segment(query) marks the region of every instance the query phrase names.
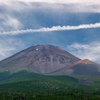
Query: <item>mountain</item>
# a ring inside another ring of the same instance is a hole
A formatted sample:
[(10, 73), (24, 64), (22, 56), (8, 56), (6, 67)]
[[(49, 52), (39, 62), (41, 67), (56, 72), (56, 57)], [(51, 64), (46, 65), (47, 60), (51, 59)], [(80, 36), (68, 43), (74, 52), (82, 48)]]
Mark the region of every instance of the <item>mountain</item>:
[[(50, 78), (46, 76), (57, 76), (60, 77), (61, 75), (63, 79), (63, 75), (67, 77), (68, 76), (72, 76), (70, 77), (76, 78), (80, 83), (80, 79), (82, 84), (83, 83), (89, 84), (96, 79), (99, 79), (100, 73), (100, 65), (87, 59), (82, 60), (78, 58), (64, 50), (56, 46), (50, 45), (36, 45), (38, 46), (33, 46), (26, 49), (8, 58), (1, 61), (0, 62), (0, 84), (15, 82), (25, 81), (34, 80), (46, 80)], [(42, 76), (43, 75), (45, 76)], [(51, 78), (50, 79), (51, 81)]]
[[(48, 97), (54, 97), (51, 95), (55, 95), (54, 92), (56, 93), (58, 92), (64, 96), (73, 94), (77, 96), (80, 94), (81, 96), (84, 92), (84, 96), (86, 96), (87, 92), (89, 96), (91, 95), (98, 94), (100, 90), (99, 88), (100, 86), (100, 65), (87, 59), (82, 60), (78, 58), (64, 50), (56, 46), (50, 45), (36, 45), (38, 46), (33, 46), (22, 51), (8, 58), (1, 61), (0, 62), (0, 98), (4, 96), (8, 99), (9, 98), (5, 95), (5, 96), (1, 93), (9, 93), (8, 94), (12, 99), (12, 97), (15, 98), (15, 94), (17, 98), (21, 92), (24, 96), (24, 98), (27, 92), (28, 97), (31, 92), (32, 96), (33, 99), (28, 99), (30, 100), (33, 100), (34, 98), (38, 98), (40, 94), (40, 98), (41, 98), (43, 93), (47, 93), (46, 94), (43, 98)], [(77, 97), (77, 99), (75, 96), (76, 100), (80, 97)], [(14, 100), (19, 100), (18, 98)], [(35, 96), (32, 94), (36, 94)], [(6, 99), (2, 99), (0, 100), (4, 100)], [(59, 94), (56, 95), (59, 96)], [(27, 99), (25, 99), (25, 100), (29, 100)], [(65, 93), (66, 91), (66, 95)]]
[(83, 75), (87, 74), (94, 75), (99, 75), (100, 65), (96, 64), (96, 63), (89, 60), (88, 59), (82, 60), (78, 58), (64, 50), (56, 46), (50, 45), (36, 45), (38, 46), (33, 46), (22, 51), (0, 62), (0, 72), (8, 72), (13, 73), (26, 70), (27, 71), (41, 74), (56, 75)]
[(96, 76), (100, 75), (100, 65), (87, 59), (83, 59), (85, 60), (80, 60), (76, 62), (75, 63), (68, 66), (60, 69), (51, 73), (48, 74), (55, 75), (60, 75), (58, 74), (63, 75), (73, 75), (71, 76), (79, 75), (77, 76), (86, 75), (94, 76), (98, 75)]
[(12, 73), (17, 72), (22, 70), (26, 70), (32, 72), (40, 73), (44, 74), (52, 72), (56, 70), (58, 70), (65, 67), (69, 66), (74, 63), (80, 60), (80, 59), (67, 52), (56, 46), (48, 45), (36, 45), (38, 46), (33, 46), (14, 55), (0, 62), (0, 71), (10, 71)]

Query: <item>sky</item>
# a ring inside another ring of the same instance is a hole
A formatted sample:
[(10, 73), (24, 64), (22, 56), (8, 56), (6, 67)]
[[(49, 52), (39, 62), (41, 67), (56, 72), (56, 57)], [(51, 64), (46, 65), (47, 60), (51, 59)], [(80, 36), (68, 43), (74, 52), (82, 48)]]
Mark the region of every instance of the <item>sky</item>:
[(58, 46), (78, 57), (82, 59), (89, 59), (100, 64), (100, 0), (0, 0), (0, 60), (2, 60), (18, 52), (31, 46), (34, 46), (39, 44), (42, 45), (50, 44), (53, 45)]

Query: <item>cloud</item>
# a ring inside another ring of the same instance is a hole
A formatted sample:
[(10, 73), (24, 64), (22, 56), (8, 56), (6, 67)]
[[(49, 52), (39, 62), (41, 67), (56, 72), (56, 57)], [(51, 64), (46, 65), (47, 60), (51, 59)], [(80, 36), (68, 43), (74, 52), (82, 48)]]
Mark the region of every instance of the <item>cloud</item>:
[(84, 24), (76, 26), (54, 26), (50, 28), (46, 27), (38, 29), (32, 29), (20, 30), (5, 32), (0, 32), (1, 35), (16, 35), (21, 34), (30, 33), (43, 32), (50, 32), (59, 31), (72, 30), (86, 29), (93, 28), (100, 28), (100, 23), (97, 23), (93, 24)]
[[(0, 3), (0, 5), (2, 5), (6, 8), (8, 9), (6, 10), (13, 11), (11, 10), (19, 11), (19, 12), (24, 10), (24, 11), (28, 9), (33, 9), (31, 8), (36, 9), (42, 8), (40, 9), (44, 8), (48, 9), (51, 8), (49, 9), (59, 10), (60, 13), (60, 11), (65, 12), (89, 12), (93, 13), (95, 12), (100, 13), (100, 0), (94, 0), (96, 1), (92, 0), (16, 0), (18, 1), (14, 0), (1, 0)], [(35, 6), (35, 3), (41, 4), (39, 6)], [(49, 4), (46, 4), (47, 3)]]
[[(17, 0), (23, 2), (27, 4), (32, 3), (41, 3), (43, 5), (44, 3), (47, 8), (51, 6), (46, 6), (45, 2), (46, 3), (48, 3), (53, 6), (51, 7), (56, 10), (58, 10), (59, 7), (59, 12), (61, 9), (62, 12), (66, 12), (64, 11), (69, 12), (87, 12), (96, 13), (94, 12), (99, 13), (100, 13), (100, 0)], [(62, 10), (63, 9), (65, 10)]]
[[(14, 39), (8, 38), (10, 39), (6, 38), (2, 38), (2, 40), (0, 37), (0, 60), (4, 59), (8, 57), (17, 52), (24, 48), (24, 44), (20, 41), (22, 40), (16, 39), (12, 38)], [(18, 49), (19, 47), (19, 50)]]
[(96, 3), (94, 4), (100, 3), (100, 1), (98, 0), (94, 0), (96, 1), (92, 0), (91, 1), (85, 0), (80, 0), (82, 1), (78, 0), (19, 0), (17, 1), (30, 2), (41, 2), (54, 3), (82, 3), (80, 4), (87, 3), (92, 4)]
[(67, 46), (67, 51), (68, 51), (78, 57), (82, 59), (89, 59), (100, 64), (100, 41), (96, 41), (96, 42), (89, 43), (87, 44), (75, 43), (71, 45)]
[(5, 31), (10, 30), (14, 30), (21, 29), (22, 28), (22, 24), (20, 23), (18, 19), (8, 14), (0, 14), (0, 21), (1, 19), (0, 23), (1, 21), (0, 26), (0, 31), (2, 31), (7, 30)]

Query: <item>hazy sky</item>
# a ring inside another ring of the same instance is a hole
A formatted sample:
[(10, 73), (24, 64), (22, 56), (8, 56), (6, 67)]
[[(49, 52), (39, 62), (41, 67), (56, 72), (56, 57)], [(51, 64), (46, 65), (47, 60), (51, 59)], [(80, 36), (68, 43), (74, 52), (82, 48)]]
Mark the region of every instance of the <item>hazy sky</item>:
[(89, 59), (98, 63), (100, 62), (100, 0), (0, 0), (0, 60), (10, 56), (19, 51), (34, 45), (43, 44), (41, 45), (49, 44), (58, 46), (64, 49), (78, 57), (82, 59), (88, 58)]

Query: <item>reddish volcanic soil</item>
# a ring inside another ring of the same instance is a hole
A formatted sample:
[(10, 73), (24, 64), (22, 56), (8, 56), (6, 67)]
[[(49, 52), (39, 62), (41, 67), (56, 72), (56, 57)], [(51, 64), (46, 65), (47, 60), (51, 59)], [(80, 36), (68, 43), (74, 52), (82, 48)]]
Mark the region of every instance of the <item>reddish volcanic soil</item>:
[(38, 46), (33, 46), (14, 55), (13, 56), (6, 59), (0, 62), (0, 71), (4, 71), (7, 70), (13, 72), (11, 73), (16, 72), (22, 70), (26, 70), (39, 73), (49, 73), (60, 69), (71, 65), (72, 64), (73, 64), (78, 61), (80, 61), (80, 59), (76, 57), (64, 50), (56, 46), (48, 45), (36, 45)]
[(33, 46), (18, 53), (0, 62), (0, 72), (6, 71), (10, 71), (12, 73), (20, 71), (25, 70), (32, 72), (34, 72), (42, 74), (49, 74), (53, 75), (68, 74), (96, 74), (98, 73), (100, 69), (100, 65), (97, 64), (87, 59), (83, 60), (80, 60), (80, 59), (76, 57), (64, 50), (56, 46), (48, 45), (36, 45), (38, 46)]

